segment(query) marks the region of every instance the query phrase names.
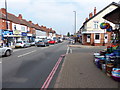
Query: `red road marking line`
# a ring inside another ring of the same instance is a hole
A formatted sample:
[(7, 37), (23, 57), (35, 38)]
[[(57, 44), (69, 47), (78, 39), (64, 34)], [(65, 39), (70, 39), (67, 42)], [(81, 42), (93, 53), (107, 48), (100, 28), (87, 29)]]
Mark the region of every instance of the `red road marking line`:
[(41, 88), (41, 90), (46, 89), (47, 89), (55, 73), (58, 68), (59, 65), (65, 55), (61, 55), (61, 56), (58, 60), (51, 72), (44, 83)]

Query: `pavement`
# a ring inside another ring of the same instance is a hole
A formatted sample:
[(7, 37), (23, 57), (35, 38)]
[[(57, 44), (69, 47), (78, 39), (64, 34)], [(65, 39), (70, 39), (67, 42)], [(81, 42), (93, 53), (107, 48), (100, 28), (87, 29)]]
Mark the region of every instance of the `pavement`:
[[(55, 84), (54, 88), (117, 88), (119, 87), (119, 83), (106, 75), (106, 74), (96, 67), (93, 62), (93, 52), (92, 54), (89, 50), (90, 47), (92, 46), (88, 46), (89, 48), (88, 47), (88, 52), (76, 52), (68, 54), (66, 56), (62, 65), (62, 67)], [(69, 47), (76, 47), (81, 50), (81, 49), (77, 47), (84, 47), (86, 46), (78, 45), (72, 45)]]

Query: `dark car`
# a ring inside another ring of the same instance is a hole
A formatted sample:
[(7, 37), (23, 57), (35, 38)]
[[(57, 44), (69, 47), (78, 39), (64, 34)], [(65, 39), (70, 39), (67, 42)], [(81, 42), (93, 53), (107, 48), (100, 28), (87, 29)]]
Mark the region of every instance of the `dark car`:
[(39, 40), (36, 44), (36, 46), (40, 47), (38, 46), (45, 46), (43, 47), (48, 46), (49, 46), (49, 44), (47, 40)]

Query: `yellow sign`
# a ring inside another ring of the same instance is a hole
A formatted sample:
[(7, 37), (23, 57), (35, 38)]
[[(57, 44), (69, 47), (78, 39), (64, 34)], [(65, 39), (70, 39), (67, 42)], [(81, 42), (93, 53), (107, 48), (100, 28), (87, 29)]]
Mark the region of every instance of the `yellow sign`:
[(14, 30), (13, 33), (14, 34), (20, 35), (21, 33), (21, 31), (19, 30)]

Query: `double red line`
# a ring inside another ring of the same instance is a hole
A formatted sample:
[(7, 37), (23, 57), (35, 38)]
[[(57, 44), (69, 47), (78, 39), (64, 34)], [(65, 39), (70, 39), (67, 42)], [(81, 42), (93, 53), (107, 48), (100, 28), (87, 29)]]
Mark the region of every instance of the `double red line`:
[(60, 64), (62, 60), (65, 55), (61, 55), (61, 56), (58, 60), (51, 72), (42, 86), (40, 90), (46, 90), (48, 87), (55, 73), (58, 68), (58, 67)]

